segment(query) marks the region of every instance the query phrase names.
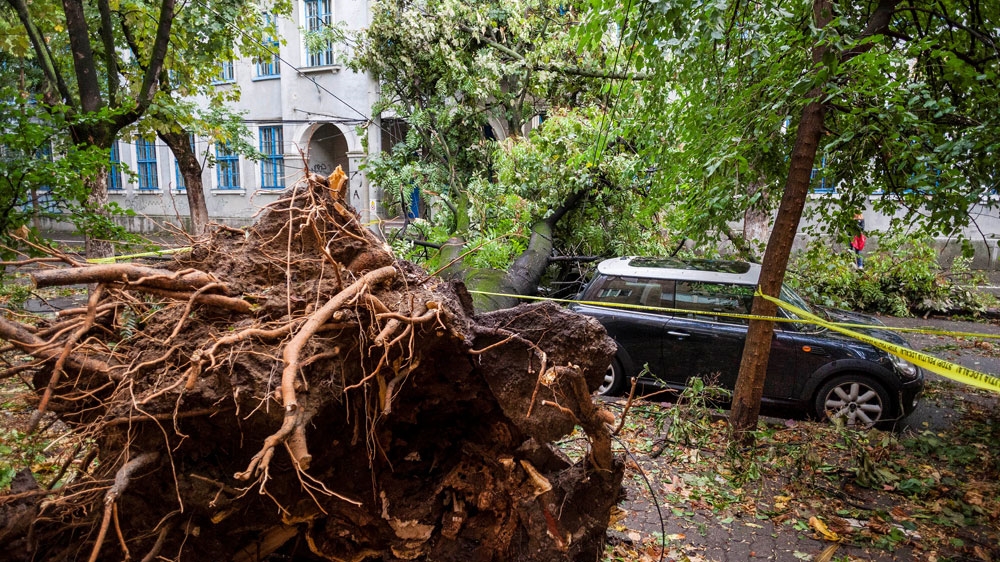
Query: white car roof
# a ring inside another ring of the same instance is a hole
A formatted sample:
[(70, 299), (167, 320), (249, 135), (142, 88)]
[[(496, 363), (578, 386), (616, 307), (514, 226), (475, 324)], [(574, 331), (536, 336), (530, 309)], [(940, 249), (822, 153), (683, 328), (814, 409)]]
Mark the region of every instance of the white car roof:
[(760, 265), (741, 261), (713, 260), (682, 260), (674, 258), (665, 258), (627, 256), (604, 260), (598, 264), (597, 272), (606, 275), (701, 282), (736, 284), (757, 286), (760, 274)]

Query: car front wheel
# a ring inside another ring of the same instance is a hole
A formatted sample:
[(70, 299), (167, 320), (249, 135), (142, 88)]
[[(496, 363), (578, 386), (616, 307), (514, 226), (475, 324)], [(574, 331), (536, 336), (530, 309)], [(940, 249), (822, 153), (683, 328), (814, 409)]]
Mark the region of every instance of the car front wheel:
[(606, 372), (602, 383), (597, 390), (597, 394), (607, 396), (616, 396), (620, 394), (625, 385), (625, 375), (624, 370), (616, 356), (612, 361)]
[(846, 375), (832, 379), (822, 386), (816, 397), (816, 411), (820, 419), (842, 420), (847, 427), (872, 427), (892, 417), (892, 404), (888, 393), (881, 384), (863, 375)]

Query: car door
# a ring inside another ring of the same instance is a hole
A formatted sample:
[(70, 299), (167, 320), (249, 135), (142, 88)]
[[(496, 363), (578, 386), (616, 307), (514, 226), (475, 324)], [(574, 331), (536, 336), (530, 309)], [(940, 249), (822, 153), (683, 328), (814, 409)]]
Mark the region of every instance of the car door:
[[(678, 281), (675, 290), (676, 307), (690, 312), (678, 316), (666, 327), (663, 351), (665, 362), (673, 363), (671, 381), (683, 383), (692, 376), (698, 376), (708, 383), (732, 390), (736, 384), (748, 329), (749, 319), (731, 317), (724, 314), (749, 314), (753, 297), (753, 287), (745, 285)], [(775, 328), (763, 394), (768, 397), (785, 398), (792, 395), (796, 370), (797, 342), (779, 323)]]
[[(655, 308), (672, 306), (673, 299), (673, 281), (662, 281), (629, 277), (607, 276), (596, 280), (581, 297), (584, 302), (577, 310), (597, 318), (625, 354), (631, 368), (629, 376), (638, 375), (647, 363), (651, 373), (656, 377), (664, 370), (664, 364), (662, 351), (664, 327), (667, 317)], [(603, 307), (599, 303), (606, 303), (614, 307)]]
[(747, 330), (746, 320), (718, 315), (721, 313), (733, 313), (746, 314), (752, 297), (752, 288), (738, 285), (685, 281), (677, 281), (675, 291), (675, 307), (688, 312), (677, 314), (667, 326), (663, 352), (666, 360), (671, 366), (670, 382), (682, 384), (695, 375), (701, 378), (707, 383), (726, 388), (734, 388)]

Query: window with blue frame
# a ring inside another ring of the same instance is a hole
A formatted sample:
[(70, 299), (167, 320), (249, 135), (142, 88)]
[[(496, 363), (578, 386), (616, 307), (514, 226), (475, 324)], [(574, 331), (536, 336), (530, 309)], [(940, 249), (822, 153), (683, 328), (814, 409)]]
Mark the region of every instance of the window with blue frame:
[[(175, 159), (174, 161), (175, 165), (175, 184), (177, 192), (182, 192), (186, 191), (186, 181), (179, 167), (179, 162)], [(196, 152), (195, 147), (195, 136), (192, 132), (189, 136), (189, 144), (192, 152)]]
[(123, 190), (123, 185), (121, 173), (121, 168), (120, 153), (118, 141), (113, 141), (110, 151), (110, 164), (108, 172), (108, 191), (119, 191)]
[[(279, 42), (273, 35), (263, 38), (262, 45), (271, 53), (256, 61), (256, 77), (274, 77), (280, 75)], [(270, 26), (274, 25), (274, 19), (272, 15), (264, 12), (263, 17), (266, 25)]]
[(832, 178), (828, 178), (824, 169), (826, 168), (826, 156), (823, 156), (819, 167), (811, 169), (810, 180), (811, 192), (818, 194), (830, 194), (835, 193), (836, 189), (835, 182)]
[(181, 171), (179, 166), (179, 162), (175, 158), (175, 181), (176, 191), (181, 192), (186, 191), (186, 181)]
[(229, 83), (234, 82), (234, 65), (232, 61), (223, 61), (219, 63), (219, 73), (216, 77), (214, 83)]
[(136, 140), (136, 158), (138, 177), (138, 187), (140, 191), (149, 191), (159, 189), (158, 180), (158, 173), (155, 144), (144, 139), (140, 138)]
[[(332, 20), (331, 0), (305, 0), (306, 27), (307, 31), (314, 32), (331, 26)], [(334, 65), (333, 49), (331, 41), (326, 43), (325, 48), (318, 50), (307, 50), (307, 57), (308, 67)]]
[(239, 167), (239, 155), (233, 151), (228, 141), (226, 142), (216, 142), (216, 157), (217, 183), (218, 189), (227, 190), (236, 190), (241, 189)]
[(261, 161), (261, 187), (267, 189), (279, 189), (285, 187), (285, 179), (283, 155), (283, 131), (281, 126), (267, 126), (259, 128), (260, 150), (264, 157)]
[[(44, 184), (38, 186), (33, 194), (35, 201), (36, 209), (46, 213), (57, 213), (61, 212), (62, 205), (53, 194), (51, 185)], [(46, 142), (35, 151), (34, 158), (42, 159), (52, 163), (53, 159), (52, 147), (50, 143)]]

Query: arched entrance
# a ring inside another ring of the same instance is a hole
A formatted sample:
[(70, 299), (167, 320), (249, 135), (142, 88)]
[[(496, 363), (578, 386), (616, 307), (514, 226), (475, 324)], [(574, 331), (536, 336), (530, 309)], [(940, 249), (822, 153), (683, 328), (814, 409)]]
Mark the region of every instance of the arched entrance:
[(350, 163), (348, 156), (348, 143), (346, 137), (334, 124), (322, 124), (313, 131), (308, 143), (308, 167), (312, 172), (326, 176), (330, 175), (339, 165), (350, 178), (351, 175)]

